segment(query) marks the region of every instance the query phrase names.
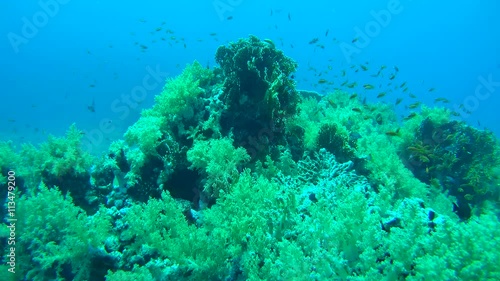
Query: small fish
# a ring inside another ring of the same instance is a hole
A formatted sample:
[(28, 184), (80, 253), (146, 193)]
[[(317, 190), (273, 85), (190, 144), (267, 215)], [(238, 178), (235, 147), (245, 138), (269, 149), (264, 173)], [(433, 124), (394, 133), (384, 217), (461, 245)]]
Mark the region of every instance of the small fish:
[(89, 86), (90, 88), (94, 88), (95, 86), (95, 84), (90, 84)]
[(344, 81), (341, 85), (341, 86), (345, 86), (348, 82), (348, 80)]
[(395, 71), (398, 72), (399, 72), (399, 68), (396, 66), (394, 66)]
[(427, 91), (432, 92), (436, 91), (435, 90), (435, 88), (431, 88)]
[(442, 97), (438, 97), (440, 98), (436, 98), (434, 101), (435, 103), (440, 102), (447, 103), (451, 102), (447, 99)]
[(325, 37), (327, 37), (329, 33), (329, 29), (327, 29), (325, 33)]
[(361, 67), (363, 71), (367, 71), (368, 69), (368, 67), (362, 64), (359, 66)]
[(413, 109), (414, 109), (421, 105), (421, 102), (416, 102), (414, 103), (409, 105), (408, 108)]
[(415, 152), (415, 153), (422, 152), (422, 148), (418, 148), (414, 146), (409, 146), (407, 149), (408, 151)]
[(357, 86), (357, 82), (353, 82), (347, 85), (348, 88), (353, 88)]
[(403, 92), (407, 92), (409, 89), (410, 88), (406, 87), (403, 89)]
[(216, 36), (217, 34), (218, 33), (213, 33), (215, 32), (208, 34), (211, 36)]
[(409, 93), (409, 97), (412, 98), (417, 98), (417, 96), (412, 93)]
[(419, 158), (421, 161), (421, 162), (426, 163), (430, 162), (430, 159), (427, 157), (423, 155), (420, 155)]
[(357, 94), (356, 93), (352, 94), (349, 98), (349, 99), (353, 99), (357, 97)]
[(233, 18), (233, 16), (229, 16), (228, 15), (227, 20), (232, 20)]
[(400, 104), (403, 100), (403, 98), (397, 98), (395, 104), (396, 106)]
[(370, 90), (376, 88), (372, 85), (370, 84), (366, 84), (362, 86), (365, 88), (363, 89)]
[(328, 82), (326, 79), (319, 79), (318, 82), (318, 84), (324, 84)]
[(308, 43), (310, 44), (314, 44), (318, 42), (320, 40), (318, 38), (314, 38)]
[(395, 136), (399, 136), (399, 128), (395, 131), (389, 131), (385, 132), (386, 135), (391, 137)]
[(385, 96), (386, 94), (386, 92), (382, 92), (378, 94), (377, 97), (377, 98), (381, 98)]
[(400, 88), (403, 88), (406, 84), (408, 82), (403, 82), (400, 86)]
[(354, 43), (358, 41), (359, 39), (359, 37), (356, 37), (350, 42)]
[(391, 80), (395, 79), (396, 75), (394, 74), (390, 74), (392, 75), (388, 78)]
[(341, 73), (342, 77), (345, 77), (346, 73), (345, 69), (344, 71), (343, 69)]
[(291, 15), (292, 14), (288, 13), (288, 20), (291, 21)]
[(415, 112), (413, 112), (411, 113), (403, 119), (406, 121), (409, 120), (413, 118), (417, 115)]
[(92, 103), (92, 104), (87, 106), (87, 108), (89, 111), (94, 113), (95, 111), (95, 101), (93, 98)]
[(362, 112), (360, 108), (352, 108), (352, 111), (360, 113)]
[(162, 27), (158, 27), (154, 30), (157, 32), (161, 31), (162, 29)]
[(140, 45), (141, 49), (145, 50), (148, 49), (148, 46), (144, 45), (140, 44), (142, 45)]

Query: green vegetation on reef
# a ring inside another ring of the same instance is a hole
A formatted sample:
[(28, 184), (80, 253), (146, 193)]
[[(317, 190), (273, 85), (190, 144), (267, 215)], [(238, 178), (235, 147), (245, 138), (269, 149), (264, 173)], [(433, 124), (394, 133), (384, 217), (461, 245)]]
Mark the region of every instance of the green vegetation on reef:
[[(187, 66), (179, 76), (169, 79), (152, 108), (144, 110), (135, 124), (129, 127), (123, 138), (112, 143), (107, 153), (98, 157), (87, 154), (80, 146), (82, 134), (73, 124), (64, 138), (52, 137), (38, 148), (28, 143), (17, 149), (12, 143), (0, 143), (0, 168), (4, 178), (10, 170), (16, 170), (16, 275), (8, 273), (9, 264), (2, 266), (1, 280), (305, 280), (500, 280), (500, 144), (490, 132), (478, 130), (452, 118), (449, 109), (423, 107), (410, 118), (399, 120), (390, 105), (366, 103), (350, 93), (338, 91), (321, 95), (296, 89), (292, 74), (298, 65), (268, 41), (251, 36), (218, 49), (215, 57), (220, 66), (209, 70), (196, 62)], [(10, 249), (8, 231), (2, 230), (0, 236), (5, 258)]]

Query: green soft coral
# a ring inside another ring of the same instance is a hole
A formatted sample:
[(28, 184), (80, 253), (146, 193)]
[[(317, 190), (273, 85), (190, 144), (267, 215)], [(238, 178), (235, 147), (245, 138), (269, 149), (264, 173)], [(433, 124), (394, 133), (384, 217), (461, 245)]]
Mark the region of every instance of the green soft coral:
[(84, 173), (88, 172), (92, 162), (92, 156), (81, 147), (81, 140), (83, 136), (82, 131), (78, 130), (75, 124), (72, 124), (67, 132), (65, 137), (61, 138), (52, 136), (49, 136), (48, 141), (40, 146), (40, 152), (43, 154), (39, 156), (44, 159), (42, 166), (42, 169), (48, 171), (53, 175), (65, 175), (69, 173)]
[(126, 141), (130, 145), (137, 145), (144, 154), (151, 155), (157, 155), (156, 148), (160, 143), (163, 136), (162, 129), (166, 121), (166, 117), (157, 116), (153, 116), (143, 115), (135, 124), (128, 128), (124, 136)]
[(0, 184), (2, 185), (6, 183), (6, 177), (3, 177), (5, 176), (1, 174), (4, 170), (12, 170), (17, 171), (15, 169), (19, 168), (20, 157), (15, 151), (12, 142), (0, 142), (0, 180)]
[[(144, 255), (153, 256), (159, 256), (164, 265), (158, 268), (157, 261), (151, 261), (146, 265), (153, 276), (158, 280), (220, 280), (224, 276), (222, 272), (227, 272), (227, 266), (225, 262), (228, 256), (223, 246), (225, 242), (219, 231), (215, 231), (210, 238), (207, 231), (188, 224), (183, 214), (184, 210), (183, 205), (176, 201), (167, 193), (163, 193), (161, 199), (151, 199), (145, 204), (137, 204), (128, 209), (125, 215), (124, 220), (128, 226), (119, 238), (123, 241), (133, 241), (128, 249), (129, 257), (134, 258), (140, 258)], [(138, 276), (139, 270), (148, 275), (144, 269), (134, 269), (132, 276)], [(123, 272), (118, 272), (115, 276), (128, 276)]]
[(192, 163), (191, 168), (201, 170), (206, 176), (204, 187), (206, 192), (215, 197), (219, 197), (221, 189), (227, 192), (231, 183), (237, 180), (239, 173), (237, 169), (250, 160), (250, 156), (246, 152), (244, 148), (235, 148), (232, 143), (232, 139), (228, 138), (224, 138), (222, 139), (200, 140), (196, 141), (191, 149), (187, 153), (187, 160)]
[(206, 86), (213, 77), (212, 71), (202, 66), (199, 62), (196, 61), (192, 64), (188, 65), (178, 77), (168, 80), (163, 90), (159, 95), (155, 97), (155, 104), (152, 110), (152, 113), (164, 116), (173, 115), (182, 115), (186, 117), (192, 116), (192, 106), (196, 101), (197, 97), (204, 93), (202, 86)]
[(116, 272), (108, 271), (108, 274), (106, 276), (106, 280), (109, 281), (149, 281), (154, 280), (154, 279), (149, 270), (145, 267), (134, 265), (133, 269), (130, 271), (117, 270)]
[(163, 193), (160, 199), (150, 199), (147, 204), (136, 204), (127, 210), (124, 218), (127, 223), (128, 227), (121, 235), (121, 239), (125, 241), (130, 240), (134, 242), (130, 245), (130, 249), (135, 252), (140, 252), (141, 249), (150, 249), (152, 255), (156, 252), (162, 255), (168, 255), (182, 260), (183, 248), (188, 248), (187, 241), (182, 239), (190, 234), (189, 233), (194, 231), (194, 227), (188, 225), (186, 220), (182, 213), (182, 205), (174, 200), (168, 193)]
[(77, 129), (76, 125), (72, 124), (66, 133), (66, 137), (61, 137), (49, 136), (47, 142), (42, 143), (38, 150), (32, 145), (22, 145), (21, 155), (23, 163), (30, 166), (40, 173), (43, 171), (54, 177), (71, 176), (88, 173), (92, 164), (94, 158), (81, 147), (81, 140), (83, 136), (83, 132)]
[(31, 266), (19, 266), (20, 270), (31, 280), (47, 280), (47, 276), (53, 276), (57, 278), (62, 278), (62, 268), (65, 264), (70, 265), (75, 276), (74, 280), (88, 280), (90, 264), (92, 256), (91, 249), (95, 252), (102, 248), (105, 240), (111, 232), (110, 218), (104, 208), (89, 218), (82, 210), (74, 205), (70, 196), (63, 196), (57, 188), (49, 189), (42, 183), (32, 195), (22, 195), (17, 205), (18, 226), (20, 230), (17, 244), (19, 264), (29, 265)]

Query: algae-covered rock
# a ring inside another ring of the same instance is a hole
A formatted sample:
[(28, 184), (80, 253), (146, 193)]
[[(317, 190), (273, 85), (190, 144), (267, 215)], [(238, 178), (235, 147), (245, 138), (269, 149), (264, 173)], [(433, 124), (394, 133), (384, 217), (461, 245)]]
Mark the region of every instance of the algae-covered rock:
[(291, 75), (295, 72), (297, 65), (293, 60), (286, 56), (268, 40), (262, 41), (253, 35), (248, 38), (239, 40), (226, 46), (219, 47), (216, 53), (216, 60), (222, 70), (225, 79), (223, 100), (227, 107), (222, 114), (221, 125), (224, 133), (233, 130), (236, 143), (253, 150), (259, 155), (262, 150), (266, 150), (267, 146), (263, 148), (252, 148), (249, 138), (259, 136), (265, 133), (270, 145), (283, 142), (283, 126), (285, 119), (295, 113), (297, 104), (300, 98)]

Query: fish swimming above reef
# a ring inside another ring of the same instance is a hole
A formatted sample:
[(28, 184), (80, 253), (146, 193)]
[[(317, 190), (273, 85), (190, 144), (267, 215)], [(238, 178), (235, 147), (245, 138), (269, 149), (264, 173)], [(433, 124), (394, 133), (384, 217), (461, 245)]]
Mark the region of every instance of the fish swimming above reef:
[(93, 98), (91, 105), (88, 105), (87, 108), (90, 112), (95, 113), (95, 101)]
[(318, 38), (314, 38), (308, 43), (310, 44), (314, 44), (318, 42), (320, 40)]

